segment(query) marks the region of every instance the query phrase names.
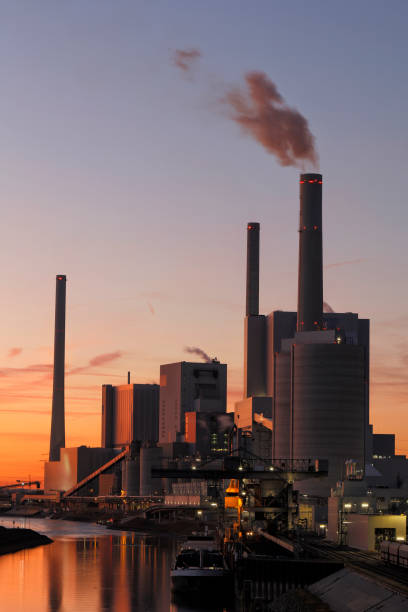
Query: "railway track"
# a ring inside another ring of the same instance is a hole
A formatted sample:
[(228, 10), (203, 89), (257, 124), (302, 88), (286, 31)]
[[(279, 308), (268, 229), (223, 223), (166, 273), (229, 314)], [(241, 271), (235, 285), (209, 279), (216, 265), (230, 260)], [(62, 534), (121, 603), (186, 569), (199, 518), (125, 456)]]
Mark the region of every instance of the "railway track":
[(347, 550), (340, 550), (333, 545), (323, 542), (318, 543), (307, 541), (302, 543), (305, 550), (309, 552), (325, 558), (343, 562), (345, 566), (353, 569), (369, 577), (379, 580), (386, 586), (396, 592), (408, 596), (408, 571), (398, 567), (386, 565), (373, 553), (368, 553), (351, 549)]

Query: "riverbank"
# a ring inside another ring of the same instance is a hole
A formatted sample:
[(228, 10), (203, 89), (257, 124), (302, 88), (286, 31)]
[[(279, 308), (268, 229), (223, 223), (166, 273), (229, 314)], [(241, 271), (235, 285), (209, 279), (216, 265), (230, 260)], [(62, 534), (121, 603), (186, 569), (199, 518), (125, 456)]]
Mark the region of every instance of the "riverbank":
[(91, 523), (102, 525), (108, 529), (132, 531), (152, 535), (175, 537), (188, 535), (195, 531), (203, 532), (207, 528), (215, 531), (216, 523), (205, 522), (195, 519), (181, 519), (176, 521), (162, 520), (144, 518), (139, 515), (133, 515), (124, 516), (118, 513), (112, 513), (112, 511), (102, 511), (96, 508), (89, 508), (85, 510), (68, 510), (63, 511), (59, 510), (52, 512), (36, 508), (15, 508), (8, 512), (0, 515), (0, 518), (35, 518), (58, 519), (64, 521)]
[(193, 532), (203, 532), (207, 528), (215, 530), (215, 524), (211, 525), (202, 521), (194, 520), (163, 521), (159, 522), (155, 520), (136, 517), (128, 517), (117, 522), (111, 525), (107, 524), (108, 529), (114, 529), (131, 531), (164, 536), (176, 536), (189, 535)]
[(8, 528), (0, 526), (0, 555), (14, 552), (28, 548), (33, 548), (42, 545), (52, 543), (53, 540), (44, 535), (38, 533), (30, 529), (18, 528)]

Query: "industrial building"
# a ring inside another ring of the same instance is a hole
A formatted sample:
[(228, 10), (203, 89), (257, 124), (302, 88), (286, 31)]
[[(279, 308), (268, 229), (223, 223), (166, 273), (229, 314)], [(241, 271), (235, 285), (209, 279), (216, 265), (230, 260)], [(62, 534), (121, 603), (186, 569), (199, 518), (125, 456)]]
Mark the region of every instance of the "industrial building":
[[(406, 501), (407, 491), (369, 490), (367, 495), (365, 483), (361, 481), (353, 481), (343, 483), (333, 490), (328, 502), (328, 516), (327, 537), (332, 541), (363, 550), (378, 550), (382, 540), (401, 541), (406, 541), (406, 514), (401, 513), (402, 509), (406, 510)], [(394, 497), (399, 494), (399, 499)]]
[[(113, 449), (97, 448), (92, 448), (84, 446), (70, 448), (61, 448), (60, 461), (54, 461), (46, 462), (44, 466), (44, 492), (59, 491), (66, 491), (70, 489), (91, 473), (110, 460), (113, 459), (118, 452)], [(99, 482), (95, 481), (89, 488), (89, 494), (98, 494), (97, 486)]]
[(194, 453), (202, 457), (206, 457), (215, 456), (228, 453), (230, 436), (231, 430), (234, 424), (234, 416), (232, 413), (206, 412), (185, 412), (185, 441), (190, 444), (194, 445)]
[(238, 446), (248, 452), (253, 456), (260, 457), (264, 459), (271, 460), (273, 456), (272, 451), (272, 438), (273, 432), (272, 409), (272, 398), (265, 396), (263, 397), (250, 397), (240, 401), (235, 404), (234, 417), (234, 423), (238, 430)]
[(345, 477), (346, 460), (352, 460), (359, 475), (363, 476), (369, 427), (369, 323), (354, 313), (323, 313), (322, 199), (322, 176), (318, 174), (301, 174), (300, 181), (298, 307), (297, 312), (276, 311), (267, 316), (259, 314), (259, 223), (250, 222), (247, 226), (247, 259), (246, 312), (244, 332), (244, 400), (236, 405), (236, 425), (241, 428), (251, 418), (249, 413), (269, 415), (265, 405), (270, 404), (273, 424), (272, 443), (272, 455), (275, 460), (324, 459), (329, 461), (329, 478), (325, 487), (325, 494), (329, 495), (330, 485)]
[(185, 433), (185, 412), (226, 413), (227, 366), (215, 360), (209, 363), (202, 363), (182, 362), (164, 365), (160, 365), (160, 409), (159, 442), (163, 444), (181, 441)]
[(158, 442), (159, 411), (159, 385), (153, 384), (131, 384), (115, 386), (107, 384), (102, 386), (102, 447), (107, 448), (120, 448), (135, 442)]

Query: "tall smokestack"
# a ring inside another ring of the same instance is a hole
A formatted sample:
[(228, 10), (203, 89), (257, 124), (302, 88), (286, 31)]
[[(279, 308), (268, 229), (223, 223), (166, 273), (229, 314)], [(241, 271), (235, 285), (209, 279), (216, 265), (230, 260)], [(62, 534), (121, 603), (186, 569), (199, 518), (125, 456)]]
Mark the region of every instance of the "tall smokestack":
[(65, 349), (65, 323), (66, 301), (66, 275), (57, 275), (56, 280), (56, 296), (55, 319), (54, 354), (53, 390), (52, 411), (52, 416), (49, 461), (56, 461), (60, 460), (60, 449), (65, 447), (65, 425), (64, 402)]
[(259, 314), (259, 266), (260, 236), (260, 223), (250, 221), (247, 225), (247, 265), (246, 288), (246, 314), (244, 326), (244, 398), (265, 395), (265, 383), (266, 379), (265, 358), (265, 316)]
[(259, 315), (259, 246), (260, 224), (256, 222), (249, 222), (247, 226), (247, 265), (246, 288), (246, 316)]
[(300, 215), (299, 238), (299, 266), (298, 289), (298, 306), (297, 327), (298, 331), (308, 331), (321, 329), (322, 323), (323, 299), (322, 233), (322, 174), (300, 174)]

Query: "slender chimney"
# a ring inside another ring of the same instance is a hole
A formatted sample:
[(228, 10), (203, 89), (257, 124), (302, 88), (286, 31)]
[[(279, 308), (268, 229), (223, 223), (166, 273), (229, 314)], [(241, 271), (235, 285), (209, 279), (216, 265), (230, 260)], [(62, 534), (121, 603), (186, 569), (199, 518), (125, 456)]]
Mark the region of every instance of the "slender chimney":
[(65, 322), (66, 300), (66, 275), (57, 275), (56, 280), (56, 296), (55, 319), (54, 354), (53, 390), (52, 411), (52, 416), (49, 461), (56, 461), (60, 460), (60, 448), (65, 448), (65, 424), (64, 401), (65, 350)]
[(265, 316), (259, 314), (259, 279), (260, 223), (250, 221), (247, 225), (247, 267), (246, 290), (246, 315), (244, 323), (244, 398), (265, 395), (265, 332)]
[(299, 239), (299, 263), (297, 331), (303, 331), (321, 330), (322, 323), (323, 297), (322, 235), (322, 174), (300, 174), (300, 216)]
[(260, 224), (256, 222), (249, 222), (247, 226), (247, 266), (246, 289), (246, 316), (259, 315), (259, 246)]

